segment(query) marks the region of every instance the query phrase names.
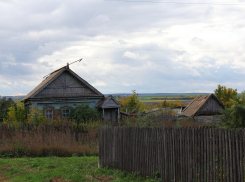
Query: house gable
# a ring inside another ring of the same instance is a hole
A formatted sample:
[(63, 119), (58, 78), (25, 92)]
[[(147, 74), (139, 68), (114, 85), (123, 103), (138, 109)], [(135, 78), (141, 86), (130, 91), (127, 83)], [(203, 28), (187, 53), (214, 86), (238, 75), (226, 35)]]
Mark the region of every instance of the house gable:
[(56, 78), (38, 93), (33, 96), (32, 98), (39, 98), (68, 97), (81, 97), (100, 96), (103, 94), (101, 94), (90, 85), (86, 82), (82, 80), (79, 80), (77, 77), (70, 73), (70, 71), (66, 70), (65, 70)]
[(217, 96), (211, 95), (202, 106), (196, 113), (195, 115), (213, 115), (220, 114), (220, 110), (224, 110), (224, 108), (223, 104), (220, 103), (216, 97)]
[(189, 116), (206, 115), (213, 115), (220, 114), (219, 110), (222, 109), (223, 111), (224, 107), (224, 106), (218, 99), (214, 94), (211, 94), (207, 96), (199, 96), (194, 99), (193, 100), (183, 111), (181, 114), (181, 115), (185, 116)]

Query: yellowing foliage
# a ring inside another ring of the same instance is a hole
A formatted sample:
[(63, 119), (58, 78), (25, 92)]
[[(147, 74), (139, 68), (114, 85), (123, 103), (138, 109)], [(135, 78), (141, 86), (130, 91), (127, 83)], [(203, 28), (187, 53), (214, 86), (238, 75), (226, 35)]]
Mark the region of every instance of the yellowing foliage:
[(48, 121), (46, 117), (45, 115), (44, 117), (43, 110), (39, 108), (36, 108), (35, 106), (31, 108), (30, 109), (30, 114), (28, 114), (28, 118), (27, 122), (30, 123), (44, 123)]
[[(179, 102), (178, 98), (176, 101), (172, 103), (173, 102), (166, 101), (165, 106), (166, 107), (172, 108), (177, 107), (183, 107), (186, 105), (184, 104)], [(158, 102), (158, 106), (161, 107), (162, 107), (164, 102)]]
[(224, 86), (218, 85), (218, 87), (215, 91), (215, 94), (218, 99), (228, 108), (231, 107), (232, 103), (232, 99), (234, 96), (234, 99), (237, 95), (237, 89), (227, 88)]
[(26, 120), (26, 110), (23, 103), (18, 98), (17, 104), (17, 108), (13, 105), (8, 109), (7, 116), (4, 120), (4, 123), (17, 123), (15, 124), (20, 123), (24, 123)]
[(129, 95), (125, 97), (123, 97), (117, 101), (123, 106), (120, 109), (121, 111), (126, 112), (127, 109), (127, 112), (131, 112), (132, 111), (138, 106), (139, 106), (139, 111), (143, 111), (146, 110), (146, 105), (139, 101), (138, 96), (138, 95), (135, 90), (132, 91), (132, 95)]

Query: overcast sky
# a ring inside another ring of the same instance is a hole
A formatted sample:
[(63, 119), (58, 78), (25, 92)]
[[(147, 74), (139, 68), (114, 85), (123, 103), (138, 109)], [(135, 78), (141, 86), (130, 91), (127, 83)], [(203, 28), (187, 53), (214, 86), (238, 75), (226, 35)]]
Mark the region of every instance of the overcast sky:
[(129, 93), (134, 90), (139, 93), (174, 93), (197, 92), (213, 92), (218, 84), (233, 88), (237, 88), (239, 92), (245, 90), (245, 0), (226, 0), (222, 1), (212, 0), (188, 0), (174, 1), (180, 3), (167, 3), (163, 0), (150, 0), (146, 2), (134, 0), (134, 2), (124, 1), (86, 0), (81, 1), (75, 0), (64, 1), (60, 0), (0, 0), (0, 95), (10, 95), (27, 94), (42, 81), (44, 76), (69, 63), (83, 58), (82, 62), (73, 64), (70, 68), (104, 94), (113, 93)]

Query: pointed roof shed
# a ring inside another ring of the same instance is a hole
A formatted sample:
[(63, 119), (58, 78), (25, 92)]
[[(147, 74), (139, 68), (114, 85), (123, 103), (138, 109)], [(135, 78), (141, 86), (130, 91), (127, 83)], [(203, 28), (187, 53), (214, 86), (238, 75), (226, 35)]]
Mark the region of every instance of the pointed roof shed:
[(69, 70), (69, 66), (65, 66), (51, 73), (37, 86), (25, 97), (24, 96), (23, 100), (39, 98), (43, 98), (72, 97), (103, 97), (105, 96), (83, 79), (80, 77), (70, 69)]
[(106, 97), (98, 103), (97, 103), (96, 107), (99, 108), (120, 108), (121, 106), (121, 104), (111, 95), (110, 95)]
[(225, 108), (225, 107), (222, 103), (214, 94), (211, 94), (207, 96), (198, 96), (194, 99), (192, 101), (183, 111), (181, 114), (183, 116), (189, 116), (189, 117), (201, 115), (215, 115), (220, 114), (220, 110), (224, 110)]

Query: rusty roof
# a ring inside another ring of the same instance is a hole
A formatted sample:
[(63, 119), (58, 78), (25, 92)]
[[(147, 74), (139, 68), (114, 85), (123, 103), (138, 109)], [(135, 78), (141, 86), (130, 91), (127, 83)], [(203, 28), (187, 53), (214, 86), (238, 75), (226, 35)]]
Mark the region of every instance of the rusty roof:
[(69, 66), (65, 66), (61, 68), (56, 70), (51, 73), (37, 86), (28, 94), (22, 99), (25, 100), (31, 98), (32, 98), (42, 90), (56, 78), (63, 72), (66, 70), (68, 71), (78, 79), (99, 95), (104, 97), (105, 96), (101, 93), (91, 85), (75, 73), (71, 70), (70, 71)]
[(194, 116), (197, 112), (204, 104), (209, 98), (213, 98), (214, 99), (224, 108), (224, 106), (214, 94), (211, 94), (207, 96), (201, 96), (203, 95), (198, 96), (194, 99), (192, 101), (183, 111), (181, 114), (181, 115), (188, 116)]

